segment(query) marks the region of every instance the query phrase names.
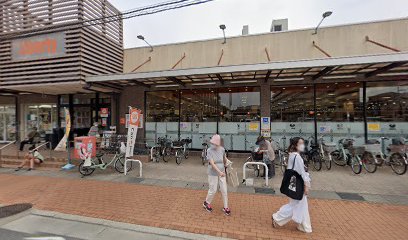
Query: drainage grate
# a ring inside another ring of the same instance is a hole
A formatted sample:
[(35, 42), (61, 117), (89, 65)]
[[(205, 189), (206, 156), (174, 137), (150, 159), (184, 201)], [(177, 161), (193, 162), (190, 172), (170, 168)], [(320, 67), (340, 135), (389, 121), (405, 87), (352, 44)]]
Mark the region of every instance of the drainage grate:
[(364, 201), (366, 200), (360, 195), (356, 193), (348, 193), (340, 192), (336, 192), (340, 197), (342, 199), (347, 200)]
[(271, 188), (255, 188), (255, 193), (264, 194), (275, 194), (275, 190)]
[(20, 213), (29, 209), (32, 208), (32, 204), (26, 203), (22, 203), (24, 204), (17, 204), (0, 207), (0, 218), (4, 218), (7, 217)]

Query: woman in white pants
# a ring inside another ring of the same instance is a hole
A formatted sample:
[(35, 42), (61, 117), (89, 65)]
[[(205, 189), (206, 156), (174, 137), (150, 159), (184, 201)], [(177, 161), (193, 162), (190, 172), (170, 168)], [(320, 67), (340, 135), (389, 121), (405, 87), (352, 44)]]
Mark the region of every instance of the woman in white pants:
[(298, 200), (290, 199), (288, 204), (281, 207), (278, 212), (277, 212), (272, 215), (272, 219), (273, 227), (282, 226), (292, 220), (298, 224), (297, 230), (307, 233), (311, 233), (312, 231), (311, 223), (309, 214), (307, 196), (309, 192), (311, 180), (308, 173), (305, 168), (303, 160), (299, 153), (304, 151), (305, 147), (303, 138), (296, 137), (291, 140), (289, 148), (288, 168), (294, 166), (293, 169), (300, 174), (304, 181), (305, 186), (304, 191), (304, 195), (302, 200)]
[(203, 206), (208, 212), (212, 212), (212, 208), (211, 203), (217, 191), (219, 184), (224, 206), (222, 210), (226, 216), (230, 216), (231, 212), (228, 206), (228, 199), (226, 179), (225, 168), (228, 159), (226, 158), (225, 149), (221, 145), (221, 137), (217, 134), (212, 137), (210, 141), (211, 147), (207, 149), (207, 159), (209, 162), (207, 171), (208, 175), (209, 190), (205, 202), (204, 200)]

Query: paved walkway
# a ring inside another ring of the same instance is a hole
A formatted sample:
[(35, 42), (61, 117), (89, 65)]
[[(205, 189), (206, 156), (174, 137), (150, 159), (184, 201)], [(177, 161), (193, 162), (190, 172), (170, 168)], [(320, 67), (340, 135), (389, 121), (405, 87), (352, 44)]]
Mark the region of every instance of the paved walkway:
[(117, 182), (99, 181), (79, 179), (55, 178), (39, 176), (18, 176), (10, 174), (0, 174), (0, 204), (7, 204), (21, 202), (28, 202), (33, 203), (35, 208), (45, 210), (149, 226), (222, 237), (242, 239), (406, 239), (408, 232), (408, 222), (405, 218), (408, 214), (408, 206), (401, 206), (382, 204), (371, 204), (366, 202), (314, 199), (310, 199), (310, 209), (314, 233), (310, 234), (305, 234), (297, 232), (293, 223), (281, 229), (272, 229), (271, 224), (271, 214), (288, 200), (284, 197), (256, 194), (230, 193), (230, 203), (233, 213), (230, 217), (224, 216), (221, 211), (221, 200), (218, 195), (213, 205), (216, 210), (212, 213), (207, 213), (202, 209), (201, 204), (206, 194), (206, 190), (198, 190), (168, 187), (150, 186)]
[(186, 240), (190, 239), (211, 240), (222, 240), (225, 238), (221, 238), (198, 234), (189, 233), (173, 230), (163, 229), (110, 221), (108, 220), (93, 218), (47, 211), (41, 211), (36, 209), (32, 209), (25, 212), (5, 218), (0, 219), (0, 239), (14, 240), (31, 239), (39, 239), (43, 240), (47, 239), (62, 240), (110, 240), (114, 239), (123, 240), (132, 240), (136, 239), (151, 240)]

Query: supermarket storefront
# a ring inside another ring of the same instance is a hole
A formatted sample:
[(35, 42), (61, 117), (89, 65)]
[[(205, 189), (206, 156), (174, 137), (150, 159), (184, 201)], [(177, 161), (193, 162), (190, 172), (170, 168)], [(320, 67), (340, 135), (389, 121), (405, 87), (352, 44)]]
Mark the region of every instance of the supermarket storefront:
[(405, 74), (408, 70), (408, 53), (394, 53), (375, 55), (259, 64), (151, 72), (89, 77), (87, 81), (96, 83), (106, 81), (117, 84), (124, 83), (138, 85), (126, 88), (131, 92), (137, 88), (140, 94), (144, 94), (144, 100), (137, 102), (134, 97), (125, 97), (130, 105), (137, 105), (145, 111), (145, 123), (144, 136), (149, 143), (161, 136), (167, 136), (173, 139), (189, 137), (193, 139), (192, 148), (201, 148), (201, 143), (215, 133), (222, 135), (228, 149), (236, 151), (249, 150), (262, 130), (261, 118), (270, 116), (270, 134), (276, 141), (286, 137), (286, 145), (292, 136), (301, 136), (305, 138), (323, 137), (326, 141), (336, 141), (342, 138), (355, 138), (357, 144), (362, 144), (368, 139), (384, 136), (391, 138), (408, 137), (408, 78)]

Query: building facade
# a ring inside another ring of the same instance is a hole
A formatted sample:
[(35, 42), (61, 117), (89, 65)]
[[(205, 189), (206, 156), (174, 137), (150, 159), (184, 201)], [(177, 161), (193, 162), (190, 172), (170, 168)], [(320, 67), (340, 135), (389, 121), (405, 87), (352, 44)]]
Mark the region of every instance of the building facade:
[[(224, 44), (224, 38), (154, 46), (153, 51), (148, 47), (124, 49), (121, 14), (107, 0), (30, 1), (8, 0), (0, 3), (0, 141), (6, 141), (23, 138), (31, 128), (36, 127), (47, 137), (57, 136), (64, 126), (63, 108), (68, 108), (72, 116), (74, 134), (84, 135), (95, 120), (103, 127), (116, 126), (120, 133), (126, 133), (126, 116), (129, 106), (139, 107), (143, 112), (143, 125), (138, 136), (139, 140), (153, 144), (159, 136), (165, 136), (175, 139), (192, 137), (192, 147), (198, 149), (214, 132), (222, 135), (227, 148), (236, 151), (248, 151), (258, 136), (263, 133), (287, 145), (289, 137), (322, 138), (328, 141), (336, 141), (342, 138), (354, 138), (359, 145), (372, 138), (386, 137), (391, 138), (408, 137), (408, 65), (407, 18), (320, 28), (315, 35), (313, 29), (306, 29), (231, 37)], [(111, 21), (101, 21), (102, 17)]]
[(299, 136), (306, 138), (323, 138), (327, 141), (336, 141), (342, 138), (354, 138), (357, 144), (363, 144), (367, 139), (383, 137), (396, 138), (408, 136), (408, 80), (407, 76), (408, 64), (407, 19), (396, 19), (385, 21), (373, 22), (321, 28), (315, 35), (313, 29), (309, 29), (233, 37), (223, 44), (223, 39), (218, 39), (154, 46), (153, 52), (147, 47), (124, 49), (124, 74), (89, 76), (86, 80), (91, 83), (107, 82), (123, 86), (120, 102), (119, 116), (124, 116), (129, 105), (140, 107), (145, 113), (144, 137), (152, 144), (159, 136), (167, 136), (173, 139), (189, 137), (193, 139), (193, 148), (201, 148), (201, 143), (215, 133), (222, 134), (228, 149), (239, 151), (249, 150), (265, 126), (261, 119), (269, 116), (271, 137), (287, 145), (290, 137)]
[[(91, 87), (84, 82), (86, 77), (92, 75), (120, 73), (123, 67), (123, 43), (122, 22), (119, 11), (106, 0), (92, 0), (88, 1), (78, 0), (57, 1), (51, 0), (32, 1), (24, 0), (9, 0), (0, 2), (0, 113), (0, 141), (9, 141), (24, 137), (33, 127), (37, 127), (41, 134), (49, 140), (58, 134), (65, 125), (64, 112), (65, 107), (70, 109), (75, 134), (84, 134), (94, 121), (99, 121), (106, 129), (113, 123), (111, 117), (101, 117), (101, 109), (107, 109), (111, 116), (115, 108), (115, 100), (120, 89), (111, 87), (107, 84), (95, 84)], [(108, 16), (112, 16), (108, 21), (103, 19)], [(58, 137), (54, 137), (56, 143)]]

